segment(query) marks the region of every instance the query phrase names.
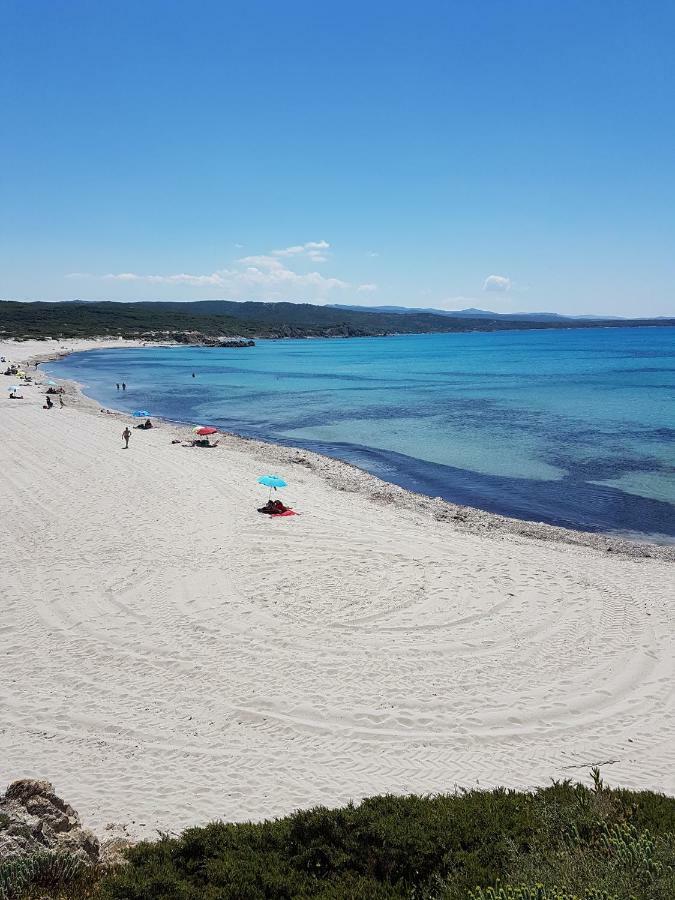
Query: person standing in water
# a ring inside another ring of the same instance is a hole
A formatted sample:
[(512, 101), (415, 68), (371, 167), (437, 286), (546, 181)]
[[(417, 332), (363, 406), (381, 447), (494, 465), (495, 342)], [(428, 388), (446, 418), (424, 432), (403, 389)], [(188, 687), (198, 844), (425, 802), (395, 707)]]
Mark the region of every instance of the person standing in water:
[(126, 390), (126, 383), (124, 382), (122, 382), (122, 389), (123, 391)]
[(116, 388), (119, 392), (120, 388), (120, 384), (118, 383), (116, 383)]
[(131, 432), (128, 427), (127, 425), (122, 433), (122, 436), (125, 441), (125, 445), (124, 449), (128, 449), (130, 436), (131, 436)]

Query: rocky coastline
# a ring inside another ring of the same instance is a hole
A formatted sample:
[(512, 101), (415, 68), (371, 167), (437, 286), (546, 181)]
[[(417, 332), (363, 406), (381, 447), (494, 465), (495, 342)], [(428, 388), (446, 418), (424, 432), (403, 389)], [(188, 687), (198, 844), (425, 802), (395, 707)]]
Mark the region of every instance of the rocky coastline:
[(155, 342), (205, 347), (228, 348), (245, 348), (255, 346), (255, 341), (251, 338), (239, 336), (230, 337), (209, 335), (202, 332), (182, 331), (169, 331), (165, 332), (147, 332), (134, 337), (144, 342)]

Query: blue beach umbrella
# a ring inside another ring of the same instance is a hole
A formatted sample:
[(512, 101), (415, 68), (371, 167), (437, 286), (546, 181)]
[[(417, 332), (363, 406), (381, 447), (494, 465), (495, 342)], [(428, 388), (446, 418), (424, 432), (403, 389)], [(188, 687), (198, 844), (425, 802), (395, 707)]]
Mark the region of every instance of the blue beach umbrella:
[(150, 414), (147, 410), (137, 410), (132, 413), (133, 417), (141, 418), (147, 418), (151, 415)]
[(257, 479), (258, 483), (263, 485), (269, 487), (269, 496), (271, 499), (271, 490), (281, 487), (286, 487), (287, 483), (281, 477), (274, 475), (263, 475)]
[(258, 483), (271, 488), (286, 487), (288, 483), (278, 476), (272, 475), (265, 475), (258, 478)]
[(8, 391), (11, 392), (15, 392), (13, 391), (19, 390), (19, 386), (16, 385), (8, 387)]
[(47, 383), (50, 386), (57, 386), (57, 384), (56, 382), (52, 380), (48, 380)]

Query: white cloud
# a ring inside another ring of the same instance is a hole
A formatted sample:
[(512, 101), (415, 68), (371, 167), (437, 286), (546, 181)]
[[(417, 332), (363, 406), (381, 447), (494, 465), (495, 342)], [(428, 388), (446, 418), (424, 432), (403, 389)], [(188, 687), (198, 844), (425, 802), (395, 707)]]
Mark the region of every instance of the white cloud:
[(182, 273), (167, 275), (127, 273), (110, 273), (100, 277), (104, 279), (126, 282), (143, 282), (155, 284), (185, 284), (198, 286), (203, 285), (220, 286), (225, 284), (225, 278), (229, 271), (224, 269), (207, 275), (195, 275), (187, 273)]
[(294, 245), (281, 249), (273, 250), (272, 255), (280, 257), (301, 256), (306, 256), (315, 262), (324, 262), (328, 259), (324, 252), (329, 249), (330, 244), (322, 239), (321, 241), (311, 241), (301, 245)]
[(510, 290), (511, 286), (511, 279), (505, 276), (497, 275), (492, 274), (487, 277), (483, 285), (483, 290), (489, 292), (506, 292)]
[(274, 250), (265, 253), (245, 256), (234, 260), (226, 266), (207, 273), (178, 272), (165, 274), (161, 273), (113, 272), (102, 275), (72, 273), (67, 277), (96, 279), (101, 281), (145, 285), (185, 286), (208, 289), (211, 296), (216, 293), (238, 299), (256, 299), (323, 300), (336, 291), (348, 291), (366, 293), (378, 290), (374, 283), (357, 284), (334, 276), (330, 277), (312, 268), (312, 264), (326, 260), (325, 252), (330, 246), (328, 242), (321, 240)]
[(365, 255), (371, 258), (375, 258), (379, 257), (379, 253), (374, 251), (368, 251)]
[(331, 290), (335, 288), (347, 288), (351, 287), (350, 283), (337, 278), (326, 277), (318, 272), (299, 273), (290, 269), (275, 256), (271, 255), (260, 255), (241, 258), (238, 262), (244, 268), (239, 270), (235, 273), (237, 282), (254, 286), (308, 288)]
[[(86, 276), (82, 273), (72, 273), (71, 277), (97, 277), (109, 281), (219, 288), (235, 296), (260, 293), (270, 297), (283, 296), (296, 297), (304, 292), (319, 297), (332, 290), (352, 288), (350, 282), (334, 277), (327, 277), (316, 271), (297, 272), (287, 266), (280, 256), (298, 256), (293, 247), (283, 251), (275, 251), (271, 254), (255, 255), (240, 258), (228, 268), (222, 268), (206, 274), (181, 273), (163, 274), (147, 274), (131, 272), (109, 273), (102, 276)], [(328, 244), (324, 242), (312, 242), (301, 247), (299, 252), (314, 259), (311, 254)]]

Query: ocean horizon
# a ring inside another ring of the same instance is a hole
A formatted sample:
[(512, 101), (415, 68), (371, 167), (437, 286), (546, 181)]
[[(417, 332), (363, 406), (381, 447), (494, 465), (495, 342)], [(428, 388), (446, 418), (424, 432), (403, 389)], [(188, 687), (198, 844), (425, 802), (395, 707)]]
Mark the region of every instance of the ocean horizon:
[[(305, 448), (352, 463), (382, 479), (420, 493), (504, 515), (593, 532), (617, 533), (641, 540), (675, 542), (675, 328), (626, 328), (408, 335), (368, 338), (259, 341), (253, 348), (152, 347), (91, 350), (46, 363), (42, 368), (56, 377), (75, 380), (102, 406), (129, 412), (146, 408), (151, 415), (189, 424), (208, 424), (247, 436)], [(125, 381), (128, 390), (116, 390)]]

